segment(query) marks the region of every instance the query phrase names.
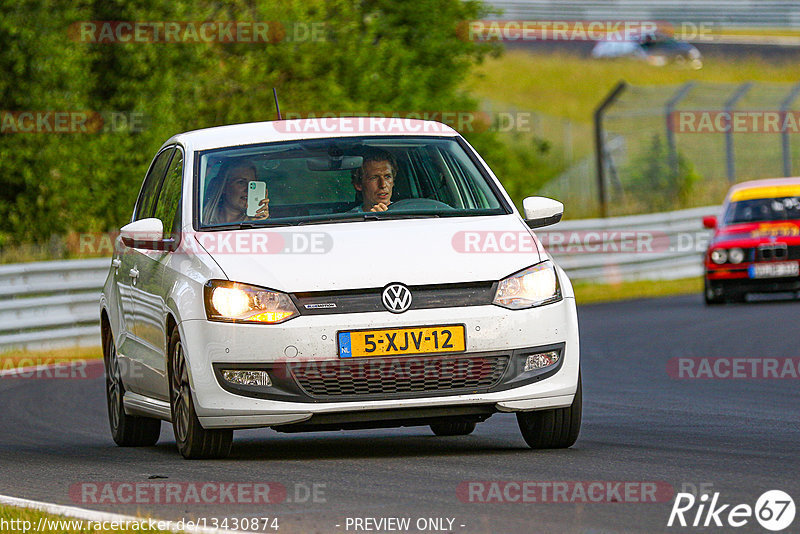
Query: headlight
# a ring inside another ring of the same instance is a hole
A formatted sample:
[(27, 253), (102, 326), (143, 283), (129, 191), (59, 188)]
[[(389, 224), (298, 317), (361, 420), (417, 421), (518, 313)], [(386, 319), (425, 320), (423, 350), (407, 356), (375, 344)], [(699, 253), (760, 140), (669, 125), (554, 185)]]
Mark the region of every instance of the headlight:
[(500, 281), (492, 304), (511, 309), (523, 309), (543, 305), (560, 300), (562, 296), (555, 267), (552, 262), (548, 260), (510, 276)]
[(716, 264), (724, 264), (727, 260), (727, 249), (716, 249), (711, 252), (710, 258), (712, 262)]
[(737, 247), (731, 248), (728, 252), (728, 258), (731, 264), (738, 264), (744, 261), (745, 255), (743, 249)]
[(255, 286), (220, 280), (211, 280), (204, 286), (204, 297), (207, 319), (217, 321), (269, 324), (281, 323), (299, 314), (288, 294), (273, 291)]

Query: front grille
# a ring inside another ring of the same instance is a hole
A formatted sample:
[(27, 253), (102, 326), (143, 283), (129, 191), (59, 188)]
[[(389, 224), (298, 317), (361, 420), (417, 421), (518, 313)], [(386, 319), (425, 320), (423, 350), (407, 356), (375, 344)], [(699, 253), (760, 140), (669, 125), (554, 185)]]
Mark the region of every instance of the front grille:
[(398, 395), (431, 392), (450, 392), (463, 389), (488, 388), (496, 384), (505, 373), (509, 360), (509, 356), (488, 356), (484, 357), (417, 358), (369, 359), (349, 361), (308, 362), (291, 367), (291, 374), (298, 384), (309, 396), (320, 398), (379, 395)]
[[(366, 289), (331, 291), (293, 293), (292, 297), (301, 315), (316, 315), (373, 312), (386, 312), (381, 296), (384, 288), (370, 288)], [(491, 304), (495, 296), (497, 282), (491, 281), (417, 286), (409, 286), (412, 296), (410, 310), (487, 305)]]
[(758, 245), (757, 259), (766, 261), (781, 260), (785, 260), (789, 257), (787, 244), (783, 243), (771, 243), (771, 244)]

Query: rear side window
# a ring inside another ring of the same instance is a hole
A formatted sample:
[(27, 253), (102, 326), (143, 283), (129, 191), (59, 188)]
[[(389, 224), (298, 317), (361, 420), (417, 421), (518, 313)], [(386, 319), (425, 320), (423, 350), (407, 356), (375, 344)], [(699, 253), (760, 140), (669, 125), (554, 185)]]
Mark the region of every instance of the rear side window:
[(153, 216), (161, 220), (163, 224), (164, 232), (164, 238), (168, 238), (176, 235), (180, 227), (180, 208), (183, 162), (183, 153), (181, 149), (177, 148), (174, 153), (161, 186)]
[(152, 164), (146, 176), (136, 204), (133, 220), (138, 220), (154, 216), (153, 215), (155, 204), (160, 186), (171, 157), (174, 151), (174, 147), (170, 147), (157, 155)]

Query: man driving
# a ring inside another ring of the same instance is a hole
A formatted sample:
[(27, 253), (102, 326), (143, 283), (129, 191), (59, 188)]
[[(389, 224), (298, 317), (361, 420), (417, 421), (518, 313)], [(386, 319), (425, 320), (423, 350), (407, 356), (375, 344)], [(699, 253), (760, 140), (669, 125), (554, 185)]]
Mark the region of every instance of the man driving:
[(362, 166), (353, 171), (352, 182), (355, 190), (362, 194), (362, 205), (357, 207), (352, 211), (374, 212), (387, 211), (391, 201), (395, 175), (397, 167), (391, 154), (382, 150), (374, 150), (364, 154)]

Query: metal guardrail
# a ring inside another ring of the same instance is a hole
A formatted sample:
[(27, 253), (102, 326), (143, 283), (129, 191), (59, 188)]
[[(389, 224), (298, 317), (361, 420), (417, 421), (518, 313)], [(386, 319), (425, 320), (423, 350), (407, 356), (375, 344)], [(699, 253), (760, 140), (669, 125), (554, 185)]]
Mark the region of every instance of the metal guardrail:
[(79, 346), (100, 346), (99, 313), (99, 293), (109, 269), (110, 258), (36, 262), (22, 264), (0, 265), (0, 351), (17, 349), (40, 350)]
[[(536, 233), (574, 281), (610, 282), (641, 279), (662, 280), (698, 276), (702, 274), (702, 255), (709, 232), (702, 228), (702, 216), (716, 214), (718, 207), (707, 207), (658, 214), (565, 221)], [(39, 350), (78, 346), (100, 346), (99, 315), (99, 293), (109, 269), (109, 258), (96, 259), (41, 262), (0, 266), (0, 352), (16, 349)], [(636, 242), (645, 245), (643, 250), (625, 248)]]
[(595, 219), (585, 219), (566, 221), (536, 232), (538, 236), (550, 253), (574, 281), (606, 283), (636, 280), (666, 280), (702, 276), (702, 258), (712, 232), (703, 228), (702, 217), (710, 215), (716, 215), (720, 208), (713, 206), (653, 214)]
[(800, 28), (800, 6), (796, 0), (694, 0), (690, 2), (683, 0), (489, 0), (488, 4), (505, 12), (500, 16), (504, 19), (546, 20), (648, 20), (668, 22), (679, 25), (684, 22), (717, 24), (724, 26), (786, 28)]

